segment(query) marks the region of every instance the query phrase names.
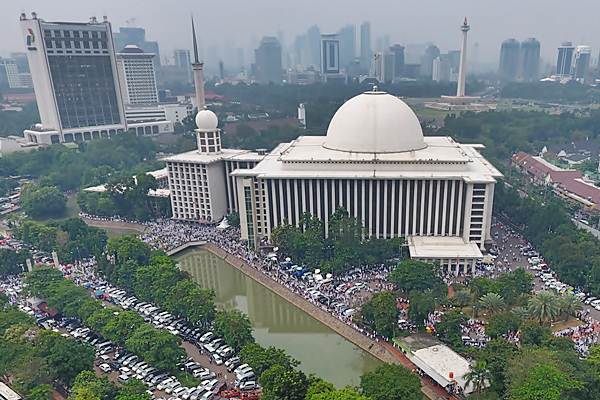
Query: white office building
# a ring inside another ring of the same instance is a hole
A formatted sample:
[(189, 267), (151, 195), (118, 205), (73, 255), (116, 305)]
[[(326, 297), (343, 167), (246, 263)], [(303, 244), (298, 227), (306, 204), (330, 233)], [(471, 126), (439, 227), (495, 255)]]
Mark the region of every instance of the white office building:
[(123, 133), (126, 129), (125, 113), (118, 79), (113, 45), (111, 25), (107, 20), (99, 21), (92, 17), (89, 23), (61, 22), (46, 22), (33, 13), (31, 19), (21, 14), (20, 23), (34, 86), (41, 122), (34, 128), (24, 131), (24, 135), (29, 141), (47, 144), (67, 142), (76, 142)]
[(154, 64), (154, 54), (145, 52), (137, 46), (133, 45), (128, 45), (118, 53), (116, 57), (120, 84), (126, 106), (151, 105), (158, 103), (158, 94)]

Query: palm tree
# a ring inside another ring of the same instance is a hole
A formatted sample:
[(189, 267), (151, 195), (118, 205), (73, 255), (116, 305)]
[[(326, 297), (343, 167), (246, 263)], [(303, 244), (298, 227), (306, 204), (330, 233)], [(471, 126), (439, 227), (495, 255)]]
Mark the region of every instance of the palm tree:
[(488, 293), (484, 295), (479, 299), (479, 307), (484, 310), (485, 310), (491, 315), (503, 310), (505, 307), (505, 302), (503, 298), (499, 295), (495, 293)]
[(485, 361), (481, 360), (475, 362), (470, 368), (469, 372), (466, 373), (463, 377), (465, 381), (465, 386), (472, 386), (475, 393), (479, 394), (488, 386), (491, 379), (491, 372), (487, 369), (487, 365)]
[(469, 291), (467, 290), (460, 290), (455, 292), (453, 297), (452, 299), (457, 306), (463, 307), (470, 303), (471, 299), (471, 295)]
[(547, 291), (541, 291), (535, 295), (529, 300), (528, 309), (531, 317), (541, 323), (544, 323), (554, 321), (560, 313), (560, 307), (557, 296), (552, 293)]
[(576, 316), (577, 312), (582, 310), (583, 306), (578, 298), (571, 294), (565, 294), (558, 299), (558, 304), (560, 308), (560, 313), (564, 316), (565, 322), (572, 316)]
[(523, 321), (529, 318), (529, 312), (527, 308), (523, 307), (514, 307), (511, 311), (512, 313)]

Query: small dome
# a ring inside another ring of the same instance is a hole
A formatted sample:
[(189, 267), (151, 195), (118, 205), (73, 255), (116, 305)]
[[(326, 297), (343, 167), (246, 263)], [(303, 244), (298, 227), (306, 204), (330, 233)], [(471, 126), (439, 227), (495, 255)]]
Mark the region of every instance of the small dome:
[(324, 147), (330, 149), (350, 152), (367, 153), (391, 153), (418, 150), (426, 147), (421, 126), (417, 117), (410, 107), (400, 99), (385, 92), (375, 90), (363, 93), (350, 99), (339, 108), (333, 117), (328, 128)]
[(203, 131), (213, 131), (217, 130), (218, 126), (218, 119), (215, 113), (207, 109), (203, 109), (198, 112), (195, 118), (196, 125), (198, 130)]

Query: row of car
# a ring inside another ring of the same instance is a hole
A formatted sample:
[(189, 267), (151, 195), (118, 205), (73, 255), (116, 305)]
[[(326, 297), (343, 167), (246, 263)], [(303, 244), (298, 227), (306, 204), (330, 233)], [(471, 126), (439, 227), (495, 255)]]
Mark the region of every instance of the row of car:
[[(211, 331), (207, 332), (198, 327), (190, 326), (185, 320), (180, 319), (152, 304), (140, 301), (134, 296), (129, 295), (125, 290), (108, 285), (95, 288), (104, 292), (105, 299), (123, 308), (136, 311), (148, 322), (159, 328), (165, 329), (187, 341), (194, 344), (199, 350), (207, 355), (215, 365), (225, 365), (231, 373), (240, 363), (239, 358), (235, 356), (235, 350), (224, 342), (222, 338), (218, 337)], [(257, 388), (254, 374), (251, 370), (236, 376), (236, 387), (246, 391)], [(189, 364), (189, 359), (187, 368), (185, 363), (182, 368), (200, 379), (214, 379), (214, 373), (198, 364)], [(194, 367), (193, 371), (188, 369)]]

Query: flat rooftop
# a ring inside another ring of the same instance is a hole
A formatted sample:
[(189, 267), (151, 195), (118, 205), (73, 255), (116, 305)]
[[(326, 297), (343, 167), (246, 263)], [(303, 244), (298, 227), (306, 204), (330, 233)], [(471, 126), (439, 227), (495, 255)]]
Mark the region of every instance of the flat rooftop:
[(266, 156), (260, 155), (256, 152), (250, 150), (232, 149), (221, 149), (223, 150), (219, 153), (207, 155), (205, 154), (201, 154), (196, 150), (165, 157), (161, 159), (161, 161), (174, 162), (197, 163), (201, 163), (206, 164), (226, 160), (241, 161), (239, 162), (252, 161), (256, 162), (261, 160)]
[(476, 243), (470, 242), (465, 242), (462, 237), (430, 236), (409, 236), (407, 240), (411, 258), (424, 259), (453, 258), (465, 258), (470, 259), (484, 257)]

